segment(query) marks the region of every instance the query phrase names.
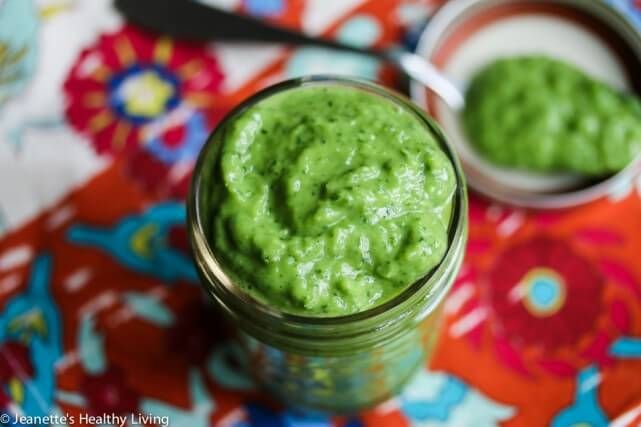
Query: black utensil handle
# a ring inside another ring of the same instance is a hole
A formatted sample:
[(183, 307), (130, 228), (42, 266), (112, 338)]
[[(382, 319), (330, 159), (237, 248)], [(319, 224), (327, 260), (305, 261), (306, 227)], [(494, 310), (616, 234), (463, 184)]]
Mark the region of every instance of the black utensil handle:
[(166, 34), (176, 38), (201, 41), (224, 41), (269, 42), (296, 45), (313, 45), (377, 56), (382, 56), (379, 52), (355, 47), (320, 38), (311, 37), (301, 33), (276, 27), (250, 17), (243, 16), (207, 6), (192, 0), (115, 0), (116, 7), (130, 21), (142, 27)]

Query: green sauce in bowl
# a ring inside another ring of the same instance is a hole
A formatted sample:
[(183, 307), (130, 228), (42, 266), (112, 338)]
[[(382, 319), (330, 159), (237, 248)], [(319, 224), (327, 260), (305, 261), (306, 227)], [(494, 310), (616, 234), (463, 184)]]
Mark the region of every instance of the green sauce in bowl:
[(573, 172), (589, 176), (603, 176), (615, 173), (627, 166), (641, 151), (641, 102), (634, 96), (620, 92), (588, 76), (573, 66), (557, 60), (541, 56), (523, 56), (498, 60), (481, 70), (472, 80), (466, 95), (466, 106), (462, 116), (465, 129), (473, 145), (482, 156), (496, 165), (540, 172)]

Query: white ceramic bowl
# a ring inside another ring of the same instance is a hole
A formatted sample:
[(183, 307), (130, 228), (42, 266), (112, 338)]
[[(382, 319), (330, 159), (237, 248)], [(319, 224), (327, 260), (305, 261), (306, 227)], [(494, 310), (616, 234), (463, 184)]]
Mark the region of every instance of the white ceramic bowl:
[[(601, 0), (450, 0), (434, 16), (421, 36), (416, 53), (428, 58), (463, 88), (476, 72), (489, 63), (501, 57), (529, 54), (542, 54), (561, 59), (575, 65), (588, 74), (621, 90), (641, 93), (641, 34), (627, 18)], [(438, 120), (458, 153), (470, 187), (476, 191), (498, 200), (520, 206), (539, 208), (564, 208), (596, 200), (635, 177), (641, 170), (641, 158), (617, 174), (598, 180), (589, 180), (581, 176), (570, 174), (540, 174), (496, 167), (479, 155), (470, 143), (463, 130), (459, 113), (453, 111), (420, 84), (413, 82), (411, 86), (411, 97)]]

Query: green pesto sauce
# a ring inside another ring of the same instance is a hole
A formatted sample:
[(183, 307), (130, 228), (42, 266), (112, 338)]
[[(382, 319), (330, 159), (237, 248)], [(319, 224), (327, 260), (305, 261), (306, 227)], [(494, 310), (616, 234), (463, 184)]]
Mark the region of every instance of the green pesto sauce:
[(456, 180), (451, 162), (438, 145), (432, 133), (416, 116), (391, 100), (357, 89), (332, 85), (286, 90), (259, 102), (225, 126), (212, 195), (213, 211), (212, 241), (215, 251), (225, 270), (243, 290), (264, 303), (287, 312), (317, 316), (338, 316), (363, 311), (394, 297), (437, 265), (445, 254), (448, 243), (448, 231)]
[(497, 165), (543, 172), (558, 171), (569, 171), (587, 175), (598, 176), (614, 173), (628, 165), (641, 150), (641, 103), (633, 96), (619, 92), (605, 84), (589, 77), (571, 65), (542, 56), (526, 56), (498, 60), (479, 72), (473, 79), (466, 95), (466, 106), (463, 116), (465, 128), (473, 144), (482, 155)]

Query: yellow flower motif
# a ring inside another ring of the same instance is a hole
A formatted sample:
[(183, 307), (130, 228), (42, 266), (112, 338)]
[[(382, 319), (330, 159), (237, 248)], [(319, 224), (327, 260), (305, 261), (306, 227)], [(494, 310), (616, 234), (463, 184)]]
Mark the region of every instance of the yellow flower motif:
[(70, 10), (75, 4), (76, 0), (44, 0), (39, 3), (38, 13), (42, 20), (47, 20), (63, 12)]
[(7, 326), (7, 332), (18, 335), (24, 343), (29, 343), (34, 334), (42, 338), (47, 337), (47, 325), (42, 311), (38, 308), (34, 308), (21, 314), (10, 321)]
[(21, 77), (20, 71), (15, 69), (19, 63), (25, 56), (27, 52), (27, 48), (13, 49), (4, 41), (0, 41), (0, 85), (13, 83)]
[(526, 295), (524, 299), (524, 303), (528, 310), (534, 315), (538, 317), (545, 317), (550, 316), (556, 313), (562, 308), (566, 298), (566, 286), (564, 278), (552, 269), (539, 267), (531, 270), (527, 273), (522, 282), (526, 289)]
[(8, 383), (8, 390), (11, 397), (13, 401), (19, 405), (23, 403), (25, 397), (24, 388), (21, 380), (17, 377), (12, 377)]
[(145, 258), (150, 258), (152, 250), (151, 247), (151, 240), (157, 232), (157, 227), (153, 224), (148, 224), (142, 228), (132, 237), (131, 242), (131, 246), (134, 252), (138, 255)]
[(125, 101), (125, 108), (129, 114), (143, 117), (152, 118), (157, 116), (164, 112), (166, 104), (170, 100), (174, 93), (174, 89), (172, 85), (164, 80), (154, 71), (148, 70), (130, 78), (123, 83), (121, 96)]

